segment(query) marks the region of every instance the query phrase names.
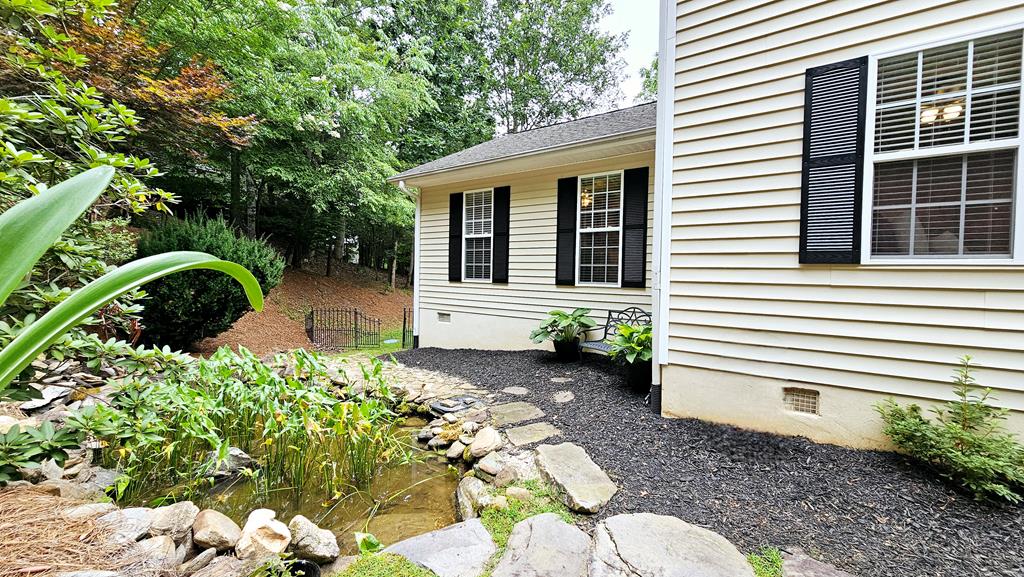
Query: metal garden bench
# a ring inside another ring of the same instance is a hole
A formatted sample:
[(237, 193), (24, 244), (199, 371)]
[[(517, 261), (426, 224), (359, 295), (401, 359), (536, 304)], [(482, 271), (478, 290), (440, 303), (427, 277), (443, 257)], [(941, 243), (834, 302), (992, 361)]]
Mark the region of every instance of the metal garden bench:
[(651, 324), (652, 320), (651, 314), (637, 307), (632, 307), (618, 311), (609, 311), (607, 320), (603, 330), (603, 335), (601, 339), (585, 341), (580, 344), (581, 351), (593, 351), (602, 354), (608, 354), (612, 347), (605, 341), (617, 334), (618, 326), (622, 324), (628, 324), (634, 326), (639, 326), (645, 324)]

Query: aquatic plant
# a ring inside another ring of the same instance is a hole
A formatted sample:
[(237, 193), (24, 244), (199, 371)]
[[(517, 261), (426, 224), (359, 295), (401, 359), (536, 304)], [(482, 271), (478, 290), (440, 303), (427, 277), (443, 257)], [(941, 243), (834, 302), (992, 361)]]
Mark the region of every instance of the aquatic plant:
[(398, 437), (393, 398), (376, 359), (364, 370), (365, 382), (334, 384), (317, 354), (301, 350), (278, 356), (272, 364), (264, 363), (243, 347), (236, 353), (225, 346), (208, 359), (198, 359), (189, 369), (158, 379), (139, 378), (122, 381), (109, 406), (100, 404), (81, 410), (68, 421), (73, 428), (101, 442), (104, 463), (122, 470), (115, 497), (128, 501), (170, 486), (175, 493), (187, 494), (209, 485), (211, 473), (227, 458), (230, 447), (238, 447), (253, 456), (255, 469), (248, 474), (263, 494), (273, 491), (291, 491), (297, 497), (309, 489), (337, 497), (367, 486), (381, 466), (397, 458), (405, 458), (405, 449)]

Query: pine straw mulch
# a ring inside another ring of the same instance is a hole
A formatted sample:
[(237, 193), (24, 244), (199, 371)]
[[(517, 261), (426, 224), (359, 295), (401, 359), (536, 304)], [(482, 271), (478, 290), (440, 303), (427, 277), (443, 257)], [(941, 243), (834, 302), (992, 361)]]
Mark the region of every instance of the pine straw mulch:
[(79, 518), (68, 518), (61, 513), (84, 502), (54, 496), (28, 488), (0, 489), (0, 577), (47, 577), (66, 572), (86, 570), (125, 571), (134, 576), (150, 573), (132, 566), (137, 564), (138, 559), (133, 559), (134, 545), (111, 543), (102, 537), (104, 532), (93, 517)]
[(193, 352), (204, 355), (212, 353), (222, 346), (229, 346), (235, 349), (241, 344), (258, 356), (299, 348), (313, 348), (305, 333), (304, 313), (311, 308), (356, 308), (364, 315), (382, 320), (382, 329), (401, 327), (404, 308), (411, 307), (411, 291), (403, 289), (385, 292), (385, 281), (374, 272), (350, 266), (341, 267), (329, 278), (317, 273), (291, 269), (286, 271), (282, 283), (268, 294), (263, 312), (248, 312), (230, 329), (215, 337), (202, 340), (194, 345)]
[(0, 402), (0, 416), (9, 416), (18, 419), (24, 419), (26, 416), (18, 407), (17, 403)]

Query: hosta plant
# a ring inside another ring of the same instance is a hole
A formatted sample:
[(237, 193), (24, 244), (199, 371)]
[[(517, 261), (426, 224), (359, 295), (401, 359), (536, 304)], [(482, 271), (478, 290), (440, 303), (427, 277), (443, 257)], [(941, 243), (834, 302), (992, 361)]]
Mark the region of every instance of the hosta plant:
[(638, 361), (644, 362), (652, 360), (652, 343), (653, 337), (652, 326), (648, 324), (639, 325), (619, 324), (615, 334), (606, 341), (612, 346), (608, 355), (615, 359), (621, 359), (631, 364)]
[(570, 343), (577, 340), (588, 331), (596, 326), (596, 322), (588, 316), (592, 310), (586, 308), (578, 308), (569, 313), (559, 310), (553, 310), (549, 312), (549, 316), (541, 322), (540, 326), (531, 333), (530, 337), (532, 341), (539, 344), (547, 340), (551, 340), (557, 343)]

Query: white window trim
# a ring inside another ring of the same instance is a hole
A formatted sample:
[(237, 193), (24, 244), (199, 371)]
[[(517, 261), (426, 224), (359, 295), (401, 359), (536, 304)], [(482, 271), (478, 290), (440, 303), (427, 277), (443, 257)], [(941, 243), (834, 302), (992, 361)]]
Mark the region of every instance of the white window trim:
[[(862, 203), (861, 224), (861, 265), (904, 266), (926, 265), (931, 266), (991, 266), (1024, 265), (1024, 234), (1017, 234), (1024, 226), (1024, 203), (1020, 199), (1024, 185), (1024, 70), (1022, 76), (1020, 91), (1021, 100), (1017, 138), (971, 144), (942, 146), (929, 149), (876, 154), (874, 150), (875, 120), (877, 97), (877, 76), (879, 60), (988, 36), (1024, 29), (1024, 21), (1007, 26), (979, 30), (957, 37), (937, 39), (928, 43), (915, 45), (869, 56), (867, 76), (863, 178), (861, 192)], [(1011, 222), (1011, 258), (996, 258), (981, 256), (947, 255), (904, 257), (872, 256), (873, 179), (875, 162), (882, 162), (952, 155), (1016, 148), (1017, 152), (1016, 181), (1012, 200), (1014, 213)]]
[[(463, 282), (472, 283), (482, 283), (487, 284), (492, 283), (493, 275), (493, 270), (494, 242), (493, 237), (494, 215), (494, 188), (486, 188), (482, 189), (474, 190), (463, 193), (462, 238), (462, 253), (461, 274)], [(491, 232), (487, 234), (480, 234), (470, 235), (466, 233), (467, 213), (469, 203), (465, 201), (466, 197), (471, 194), (482, 193), (490, 192), (491, 204)], [(486, 279), (466, 278), (466, 259), (467, 245), (466, 240), (472, 238), (491, 238), (490, 253), (490, 267)]]
[[(617, 170), (581, 175), (577, 177), (576, 204), (576, 240), (575, 275), (575, 286), (582, 286), (613, 287), (621, 288), (623, 272), (623, 253), (622, 249), (623, 237), (623, 207), (625, 183), (624, 178), (624, 170)], [(581, 282), (580, 277), (582, 248), (581, 243), (581, 236), (583, 232), (580, 226), (582, 205), (582, 179), (614, 175), (619, 174), (620, 179), (619, 202), (619, 226), (587, 229), (587, 233), (609, 232), (618, 231), (618, 237), (618, 261), (617, 282), (613, 283), (605, 282)]]

